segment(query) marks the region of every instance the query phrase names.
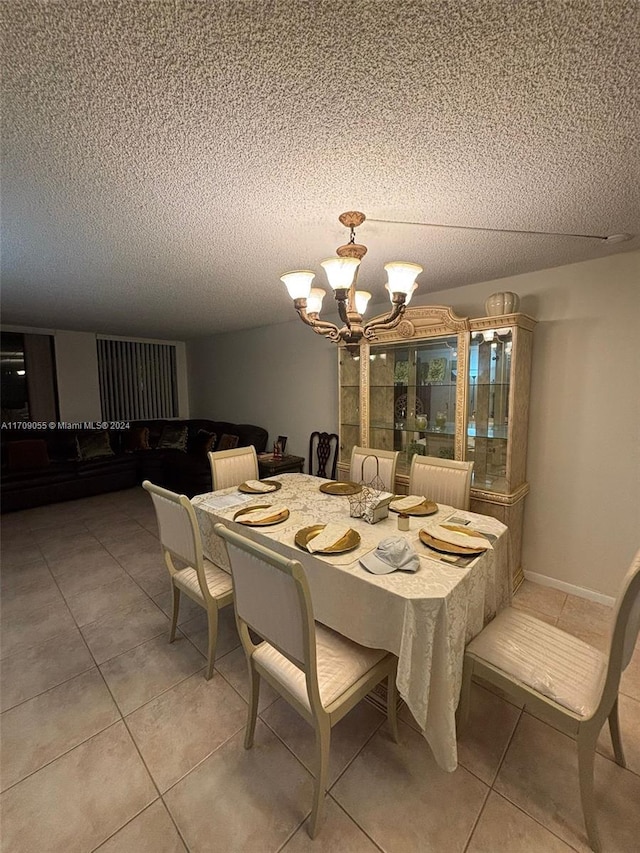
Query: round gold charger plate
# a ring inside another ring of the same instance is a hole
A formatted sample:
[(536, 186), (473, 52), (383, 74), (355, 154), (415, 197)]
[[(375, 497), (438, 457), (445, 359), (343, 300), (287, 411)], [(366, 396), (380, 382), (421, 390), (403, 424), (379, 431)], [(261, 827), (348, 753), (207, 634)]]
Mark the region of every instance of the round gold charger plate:
[(362, 490), (362, 484), (351, 482), (331, 482), (327, 483), (323, 483), (319, 488), (321, 492), (332, 495), (352, 495), (358, 493)]
[(245, 483), (240, 484), (237, 488), (239, 492), (250, 494), (268, 494), (275, 491), (279, 490), (283, 485), (277, 481), (265, 480), (260, 481), (273, 487), (267, 492), (259, 491), (250, 487)]
[[(338, 554), (347, 552), (357, 548), (360, 544), (361, 540), (360, 533), (350, 528), (346, 535), (336, 543), (325, 550), (312, 552), (319, 554)], [(296, 533), (294, 541), (297, 546), (304, 550), (308, 550), (307, 546), (308, 542), (323, 531), (326, 525), (322, 524), (318, 524), (303, 528)]]
[(438, 511), (438, 507), (437, 503), (426, 499), (421, 503), (408, 509), (395, 509), (391, 504), (389, 508), (392, 512), (401, 513), (412, 516), (426, 516), (434, 514)]
[(448, 543), (434, 537), (425, 530), (421, 529), (419, 532), (419, 537), (422, 542), (429, 547), (441, 553), (450, 554), (461, 556), (476, 556), (485, 553), (486, 548), (471, 548)]
[(233, 519), (234, 521), (238, 520), (238, 523), (248, 526), (253, 526), (257, 527), (274, 525), (280, 523), (288, 518), (290, 514), (288, 509), (283, 510), (271, 518), (268, 518), (260, 521), (240, 520), (239, 517), (244, 514), (253, 510), (269, 508), (270, 505), (254, 505), (249, 507), (245, 507), (234, 514)]

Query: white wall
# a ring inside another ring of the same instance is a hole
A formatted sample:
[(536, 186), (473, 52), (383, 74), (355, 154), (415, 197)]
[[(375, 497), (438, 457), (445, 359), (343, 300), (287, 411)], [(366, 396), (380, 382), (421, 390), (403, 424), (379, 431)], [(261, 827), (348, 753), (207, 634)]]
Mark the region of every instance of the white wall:
[[(430, 294), (415, 304), (449, 304), (462, 316), (484, 316), (484, 301), (493, 291), (512, 290), (521, 295), (521, 310), (539, 320), (534, 335), (528, 474), (531, 490), (526, 504), (523, 553), (524, 571), (547, 576), (571, 585), (613, 596), (640, 542), (640, 293), (640, 252), (634, 252)], [(187, 345), (192, 416), (258, 423), (269, 430), (271, 442), (278, 434), (288, 434), (290, 452), (306, 455), (309, 432), (315, 429), (337, 431), (337, 348), (296, 320), (285, 324), (197, 340)]]
[(55, 331), (55, 353), (60, 421), (71, 422), (101, 421), (101, 405), (98, 381), (98, 369), (96, 339), (95, 334), (69, 331)]
[(192, 341), (187, 344), (191, 409), (192, 417), (256, 424), (268, 430), (270, 447), (280, 434), (288, 437), (286, 452), (307, 457), (309, 437), (313, 430), (336, 432), (338, 420), (338, 372), (337, 349), (298, 320), (273, 326), (217, 335), (209, 338)]

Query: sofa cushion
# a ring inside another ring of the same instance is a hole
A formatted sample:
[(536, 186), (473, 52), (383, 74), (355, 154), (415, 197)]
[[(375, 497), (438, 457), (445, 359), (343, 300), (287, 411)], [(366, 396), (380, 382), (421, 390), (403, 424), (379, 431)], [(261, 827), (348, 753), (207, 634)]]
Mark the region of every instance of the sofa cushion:
[(187, 448), (187, 439), (188, 427), (185, 425), (168, 424), (164, 426), (157, 445), (157, 449), (174, 449), (186, 452)]
[(15, 441), (7, 443), (7, 464), (8, 470), (13, 472), (18, 471), (34, 470), (40, 468), (46, 468), (50, 463), (46, 442), (42, 439), (37, 439), (33, 440)]
[(238, 447), (239, 441), (239, 435), (227, 434), (226, 433), (221, 436), (217, 446), (217, 451), (221, 451), (231, 449)]
[(190, 441), (189, 444), (189, 452), (199, 455), (207, 454), (208, 452), (212, 452), (215, 448), (217, 440), (217, 433), (200, 428)]
[(84, 461), (102, 457), (113, 456), (114, 454), (111, 445), (108, 431), (100, 432), (91, 432), (84, 434), (77, 434), (76, 439), (78, 454), (78, 460)]

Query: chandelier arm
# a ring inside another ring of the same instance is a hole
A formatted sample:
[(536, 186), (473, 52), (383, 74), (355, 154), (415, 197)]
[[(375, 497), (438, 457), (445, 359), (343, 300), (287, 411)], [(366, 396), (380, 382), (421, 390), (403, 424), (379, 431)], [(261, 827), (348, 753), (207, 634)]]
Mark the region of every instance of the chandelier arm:
[(343, 297), (342, 292), (337, 290), (335, 293), (335, 298), (337, 303), (338, 311), (340, 318), (349, 329), (351, 325), (348, 313), (348, 309), (346, 291)]
[(378, 320), (371, 321), (364, 326), (364, 335), (368, 340), (375, 336), (376, 332), (385, 329), (390, 329), (397, 325), (406, 308), (404, 302), (394, 304), (393, 310), (386, 316)]
[(335, 324), (312, 317), (307, 314), (306, 307), (306, 299), (294, 300), (294, 305), (297, 312), (303, 322), (311, 327), (317, 334), (326, 335), (332, 340), (336, 341), (340, 339), (340, 331)]

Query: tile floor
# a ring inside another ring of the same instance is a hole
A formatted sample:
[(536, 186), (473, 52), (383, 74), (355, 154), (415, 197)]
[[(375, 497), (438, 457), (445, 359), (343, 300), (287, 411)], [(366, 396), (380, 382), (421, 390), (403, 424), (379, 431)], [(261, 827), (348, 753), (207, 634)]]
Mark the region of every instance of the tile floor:
[[(312, 730), (267, 686), (263, 686), (254, 750), (242, 749), (246, 696), (244, 661), (230, 609), (222, 615), (215, 677), (208, 683), (203, 678), (206, 623), (202, 610), (184, 601), (178, 641), (168, 646), (169, 584), (161, 561), (150, 499), (141, 488), (2, 516), (1, 769), (2, 853), (84, 853), (146, 853), (207, 852), (294, 853), (311, 850), (350, 853), (435, 851), (439, 853), (557, 853), (587, 850), (578, 795), (575, 748), (569, 738), (479, 685), (475, 685), (472, 724), (460, 743), (460, 767), (451, 775), (439, 770), (406, 709), (402, 713), (400, 744), (391, 742), (383, 716), (365, 701), (355, 708), (334, 730), (325, 823), (317, 840), (311, 843), (304, 828), (311, 801)], [(605, 853), (640, 851), (640, 647), (622, 682), (621, 713), (628, 770), (614, 764), (608, 733), (603, 733), (596, 762), (597, 799)], [(601, 647), (606, 635), (607, 608), (525, 581), (514, 603)]]

